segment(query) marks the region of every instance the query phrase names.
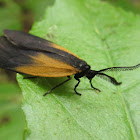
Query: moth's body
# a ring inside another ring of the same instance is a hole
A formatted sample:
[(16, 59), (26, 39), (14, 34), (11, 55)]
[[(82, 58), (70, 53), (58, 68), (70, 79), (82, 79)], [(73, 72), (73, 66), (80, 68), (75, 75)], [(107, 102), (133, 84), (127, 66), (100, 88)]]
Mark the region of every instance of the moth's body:
[(14, 71), (20, 73), (22, 73), (34, 76), (45, 77), (68, 77), (68, 79), (62, 83), (58, 85), (48, 92), (47, 93), (51, 91), (55, 88), (71, 79), (70, 76), (75, 74), (74, 78), (78, 81), (74, 89), (77, 94), (80, 94), (76, 91), (76, 87), (79, 85), (81, 77), (86, 76), (90, 81), (90, 83), (91, 87), (99, 91), (98, 89), (94, 88), (91, 82), (92, 78), (96, 75), (102, 78), (106, 78), (111, 82), (116, 85), (120, 84), (113, 78), (101, 72), (105, 71), (126, 70), (131, 70), (136, 68), (140, 66), (140, 64), (130, 67), (114, 67), (101, 70), (100, 71), (90, 70), (90, 66), (83, 60), (71, 52), (64, 48), (49, 41), (30, 34), (19, 31), (5, 30), (4, 32), (5, 36), (1, 36), (0, 39), (0, 67), (6, 69)]

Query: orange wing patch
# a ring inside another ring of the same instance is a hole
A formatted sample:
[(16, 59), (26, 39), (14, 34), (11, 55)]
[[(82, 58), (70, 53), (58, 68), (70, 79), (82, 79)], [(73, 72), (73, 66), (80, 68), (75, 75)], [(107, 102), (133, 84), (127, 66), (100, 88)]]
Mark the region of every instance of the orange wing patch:
[(55, 48), (63, 51), (73, 55), (74, 56), (80, 59), (82, 58), (80, 58), (76, 55), (68, 50), (56, 44), (52, 43), (51, 42), (52, 47), (54, 47)]
[(29, 65), (21, 66), (15, 68), (16, 71), (24, 73), (31, 75), (43, 77), (63, 77), (73, 75), (80, 71), (73, 67), (67, 64), (55, 59), (49, 57), (41, 53), (37, 53), (39, 54), (36, 56), (30, 56), (33, 61), (33, 63)]

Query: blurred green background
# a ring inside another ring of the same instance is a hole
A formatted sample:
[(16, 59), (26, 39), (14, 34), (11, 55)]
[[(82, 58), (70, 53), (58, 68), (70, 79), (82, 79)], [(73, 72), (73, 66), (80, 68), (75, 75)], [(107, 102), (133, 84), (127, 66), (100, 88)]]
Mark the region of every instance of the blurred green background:
[[(10, 139), (11, 140), (19, 140), (23, 139), (23, 135), (24, 131), (26, 128), (24, 120), (24, 116), (22, 111), (21, 108), (22, 95), (19, 87), (16, 81), (16, 74), (12, 72), (7, 71), (0, 69), (0, 140), (8, 140), (9, 137)], [(33, 23), (36, 21), (40, 20), (46, 7), (47, 7), (47, 2), (50, 0), (0, 0), (0, 35), (2, 35), (2, 31), (5, 29), (21, 30), (27, 32), (31, 29)], [(108, 2), (114, 6), (119, 7), (127, 11), (130, 11), (136, 14), (140, 14), (140, 0), (101, 0)]]

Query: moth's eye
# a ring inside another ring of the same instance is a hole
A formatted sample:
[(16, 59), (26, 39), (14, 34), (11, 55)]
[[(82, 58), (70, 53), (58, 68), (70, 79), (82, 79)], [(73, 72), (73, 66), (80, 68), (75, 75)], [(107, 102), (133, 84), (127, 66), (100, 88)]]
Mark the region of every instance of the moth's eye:
[(80, 67), (84, 66), (82, 65), (84, 64), (79, 64)]
[(86, 69), (90, 69), (90, 66), (88, 65), (85, 66)]

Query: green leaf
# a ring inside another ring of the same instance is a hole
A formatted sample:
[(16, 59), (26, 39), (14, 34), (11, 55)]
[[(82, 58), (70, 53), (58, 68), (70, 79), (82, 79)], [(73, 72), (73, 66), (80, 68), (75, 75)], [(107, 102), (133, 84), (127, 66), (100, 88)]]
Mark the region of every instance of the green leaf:
[(14, 2), (11, 0), (4, 0), (0, 1), (0, 34), (2, 34), (3, 29), (14, 29), (18, 30), (21, 29), (21, 25), (20, 10), (21, 10), (19, 6)]
[(19, 88), (14, 84), (1, 84), (0, 87), (0, 139), (3, 140), (9, 140), (7, 139), (14, 140), (22, 140), (23, 138), (24, 124), (23, 113), (21, 109), (21, 100), (22, 98), (20, 93), (19, 95)]
[[(81, 97), (74, 93), (73, 89), (77, 81), (74, 79), (62, 86), (58, 88), (44, 98), (43, 94), (57, 84), (66, 79), (67, 78), (51, 78), (23, 79), (23, 76), (18, 75), (18, 80), (23, 92), (23, 108), (26, 118), (28, 128), (25, 134), (26, 138), (31, 140), (38, 139), (42, 140), (46, 139), (51, 140), (51, 139), (56, 140), (65, 139), (69, 140), (76, 139), (91, 140), (95, 139), (114, 140), (121, 140), (140, 139), (140, 123), (139, 119), (140, 109), (140, 77), (139, 70), (134, 71), (115, 73), (109, 73), (119, 81), (124, 83), (120, 86), (116, 87), (110, 83), (98, 78), (94, 78), (93, 85), (103, 91), (99, 94), (96, 94), (95, 91), (90, 88), (89, 81), (85, 78), (81, 78), (81, 83), (77, 90), (82, 93)], [(56, 0), (51, 6), (47, 7), (43, 20), (34, 24), (31, 33), (50, 40), (68, 49), (83, 59), (89, 64), (90, 64), (92, 69), (98, 70), (104, 68), (112, 66), (130, 66), (139, 63), (140, 57), (140, 38), (139, 40), (140, 32), (140, 17), (129, 12), (129, 13), (119, 8), (115, 8), (106, 2), (95, 0), (78, 0), (80, 1), (72, 0)]]

